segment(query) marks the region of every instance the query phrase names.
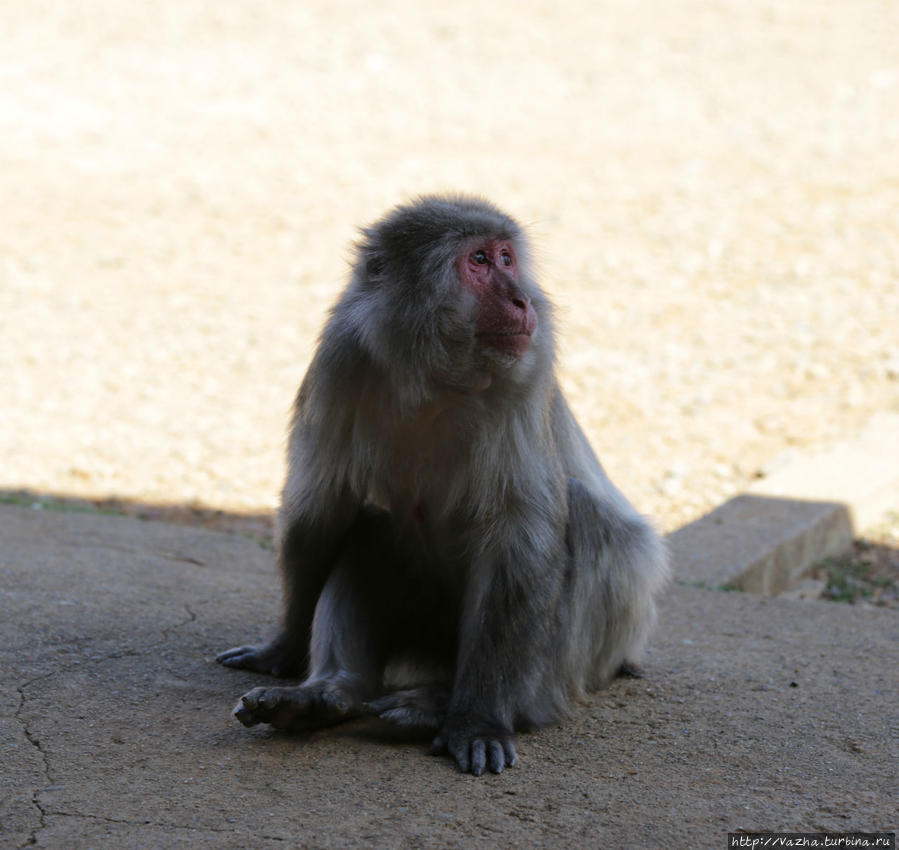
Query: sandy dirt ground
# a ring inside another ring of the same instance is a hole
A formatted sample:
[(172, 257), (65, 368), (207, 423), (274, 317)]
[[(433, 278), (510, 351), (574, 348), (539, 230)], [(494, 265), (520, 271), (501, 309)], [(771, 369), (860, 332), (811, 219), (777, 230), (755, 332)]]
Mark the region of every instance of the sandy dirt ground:
[(888, 0), (758, 2), (610, 0), (575, 3), (268, 3), (239, 0), (2, 2), (0, 6), (0, 482), (2, 490), (268, 514), (278, 499), (288, 410), (327, 308), (344, 282), (354, 229), (410, 195), (437, 190), (482, 192), (529, 225), (545, 281), (560, 310), (560, 373), (574, 407), (610, 472), (637, 504), (668, 531), (699, 515), (796, 450), (851, 436), (875, 411), (899, 407), (899, 5)]

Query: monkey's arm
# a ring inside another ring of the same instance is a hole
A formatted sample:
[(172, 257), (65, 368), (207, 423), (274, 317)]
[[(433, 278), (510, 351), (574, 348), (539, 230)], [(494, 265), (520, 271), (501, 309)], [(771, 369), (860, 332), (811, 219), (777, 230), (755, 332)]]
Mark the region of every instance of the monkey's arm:
[(547, 651), (547, 643), (563, 576), (558, 564), (565, 562), (556, 535), (547, 528), (542, 536), (534, 526), (527, 530), (509, 529), (506, 535), (515, 541), (483, 556), (474, 566), (463, 608), (457, 669), (445, 721), (433, 743), (433, 752), (448, 752), (463, 770), (479, 775), (487, 768), (496, 773), (517, 762), (514, 728), (522, 705), (528, 702)]

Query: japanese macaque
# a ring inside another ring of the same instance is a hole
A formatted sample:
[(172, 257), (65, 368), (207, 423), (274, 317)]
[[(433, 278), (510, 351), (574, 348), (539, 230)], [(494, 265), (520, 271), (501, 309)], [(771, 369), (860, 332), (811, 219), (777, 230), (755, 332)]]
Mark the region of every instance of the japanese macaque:
[(433, 196), (398, 207), (361, 234), (350, 282), (331, 312), (295, 405), (289, 444), (289, 467), (280, 510), (279, 557), (286, 607), (280, 634), (268, 644), (233, 648), (217, 657), (223, 665), (303, 680), (292, 687), (257, 687), (242, 697), (233, 713), (246, 727), (265, 722), (279, 729), (305, 730), (367, 714), (436, 730), (432, 751), (449, 754), (463, 771), (497, 773), (517, 762), (516, 731), (560, 720), (586, 691), (602, 686), (619, 672), (631, 670), (655, 620), (654, 598), (666, 582), (667, 564), (661, 539), (609, 480), (568, 407), (554, 373), (553, 309), (533, 275), (528, 242), (519, 224), (488, 202), (464, 196)]

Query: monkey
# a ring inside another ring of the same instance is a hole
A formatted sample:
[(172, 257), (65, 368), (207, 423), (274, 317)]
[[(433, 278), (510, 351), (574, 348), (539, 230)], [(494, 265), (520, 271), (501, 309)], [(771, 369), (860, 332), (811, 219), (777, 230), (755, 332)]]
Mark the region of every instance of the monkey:
[(296, 686), (254, 688), (239, 700), (233, 714), (247, 727), (262, 723), (284, 730), (310, 730), (366, 715), (435, 731), (431, 752), (450, 756), (464, 773), (501, 772), (517, 763), (517, 732), (569, 718), (586, 693), (609, 683), (617, 673), (632, 673), (657, 616), (655, 601), (669, 574), (665, 548), (656, 531), (609, 479), (562, 393), (556, 375), (553, 307), (535, 277), (529, 242), (521, 225), (488, 201), (465, 195), (433, 195), (401, 204), (361, 232), (348, 284), (331, 310), (294, 405), (279, 519), (278, 557), (284, 590), (283, 627), (270, 643), (232, 648), (216, 658), (225, 666), (303, 680)]

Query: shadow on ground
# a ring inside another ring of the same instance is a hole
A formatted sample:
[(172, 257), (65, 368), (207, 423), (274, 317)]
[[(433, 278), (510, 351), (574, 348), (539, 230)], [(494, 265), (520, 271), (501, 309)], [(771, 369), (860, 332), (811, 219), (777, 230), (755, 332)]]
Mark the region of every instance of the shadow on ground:
[(17, 505), (34, 509), (70, 513), (90, 513), (126, 516), (147, 521), (161, 521), (175, 524), (240, 534), (255, 540), (265, 547), (272, 548), (274, 533), (274, 514), (270, 511), (246, 512), (240, 513), (191, 504), (161, 503), (146, 502), (117, 497), (98, 498), (94, 499), (64, 494), (41, 493), (25, 489), (0, 489), (0, 504)]

